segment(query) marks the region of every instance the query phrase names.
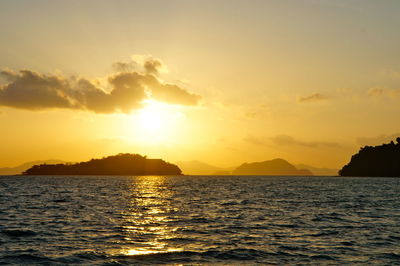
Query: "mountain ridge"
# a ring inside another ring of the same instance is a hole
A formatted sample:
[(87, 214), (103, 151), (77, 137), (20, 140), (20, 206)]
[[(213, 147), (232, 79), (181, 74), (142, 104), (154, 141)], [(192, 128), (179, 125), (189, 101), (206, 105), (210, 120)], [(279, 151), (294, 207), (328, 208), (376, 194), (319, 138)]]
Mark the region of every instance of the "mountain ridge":
[(241, 165), (231, 172), (234, 175), (263, 175), (296, 176), (312, 176), (313, 174), (312, 172), (306, 169), (298, 169), (287, 161), (280, 158), (270, 160), (250, 163), (245, 163)]

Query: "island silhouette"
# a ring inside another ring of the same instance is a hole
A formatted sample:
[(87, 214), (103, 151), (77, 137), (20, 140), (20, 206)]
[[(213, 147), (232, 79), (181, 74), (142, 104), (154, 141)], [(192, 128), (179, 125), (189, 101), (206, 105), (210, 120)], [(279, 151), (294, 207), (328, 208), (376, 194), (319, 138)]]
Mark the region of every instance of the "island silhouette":
[(392, 140), (390, 143), (377, 146), (366, 146), (361, 148), (358, 153), (352, 156), (350, 162), (342, 168), (339, 172), (339, 176), (359, 176), (382, 177), (400, 177), (400, 136), (396, 140), (396, 145)]
[(241, 165), (232, 171), (232, 175), (268, 175), (289, 176), (310, 176), (314, 175), (307, 169), (298, 169), (287, 161), (283, 159), (278, 158), (276, 159), (261, 162), (245, 163)]
[(161, 159), (149, 159), (145, 156), (137, 154), (122, 153), (117, 155), (105, 157), (100, 159), (93, 159), (89, 161), (71, 164), (72, 163), (60, 164), (41, 164), (35, 165), (23, 172), (23, 175), (181, 175), (182, 173), (179, 167), (173, 164), (166, 162)]
[[(121, 153), (116, 155), (88, 161), (76, 163), (68, 163), (58, 160), (37, 161), (25, 163), (15, 167), (10, 167), (0, 168), (0, 174), (6, 175), (22, 173), (24, 175), (182, 175), (182, 168), (186, 174), (194, 175), (261, 175), (300, 176), (325, 175), (333, 175), (334, 169), (321, 168), (317, 168), (306, 165), (294, 165), (283, 159), (276, 159), (259, 162), (245, 163), (235, 168), (219, 168), (199, 161), (177, 162), (178, 165), (167, 162), (161, 159), (149, 159), (145, 156), (137, 154)], [(395, 144), (393, 140), (389, 143), (376, 146), (369, 146), (361, 147), (358, 153), (353, 155), (349, 163), (344, 166), (337, 173), (342, 176), (400, 177), (400, 137), (398, 137)]]

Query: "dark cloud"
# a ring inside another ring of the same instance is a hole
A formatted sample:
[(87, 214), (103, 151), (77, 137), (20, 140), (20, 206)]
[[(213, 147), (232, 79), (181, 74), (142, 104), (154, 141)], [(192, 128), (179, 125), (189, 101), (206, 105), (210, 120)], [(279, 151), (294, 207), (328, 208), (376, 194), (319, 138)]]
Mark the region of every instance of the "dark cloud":
[(330, 98), (319, 93), (316, 93), (309, 96), (303, 97), (301, 97), (299, 98), (299, 102), (304, 102), (302, 103), (309, 102), (317, 102), (329, 99)]
[[(39, 110), (53, 108), (62, 108), (88, 110), (98, 113), (110, 113), (121, 112), (128, 113), (141, 107), (145, 99), (153, 99), (173, 104), (188, 105), (195, 105), (200, 101), (200, 96), (189, 92), (177, 85), (165, 83), (155, 76), (162, 63), (154, 59), (145, 61), (143, 66), (146, 72), (132, 71), (122, 71), (107, 77), (107, 84), (102, 86), (84, 78), (66, 78), (59, 75), (52, 75), (42, 74), (28, 70), (21, 70), (17, 72), (5, 70), (0, 73), (7, 82), (5, 85), (0, 86), (0, 106), (6, 106), (16, 108), (32, 110)], [(118, 63), (118, 68), (128, 70), (131, 66)], [(103, 87), (106, 87), (110, 89), (107, 92)]]
[(339, 147), (341, 146), (337, 143), (333, 142), (328, 142), (308, 141), (303, 141), (297, 140), (294, 138), (290, 136), (286, 135), (278, 135), (272, 138), (271, 137), (272, 142), (278, 145), (296, 146), (300, 146), (313, 148), (326, 147)]
[(146, 60), (143, 65), (147, 73), (151, 74), (155, 74), (155, 75), (159, 74), (159, 71), (163, 66), (162, 62), (158, 59), (151, 58), (147, 60)]
[(69, 99), (68, 96), (70, 88), (67, 80), (60, 77), (41, 74), (27, 70), (22, 70), (18, 72), (17, 73), (9, 70), (1, 72), (2, 76), (10, 83), (0, 87), (0, 105), (31, 110), (36, 110), (48, 108), (74, 108), (74, 106)]

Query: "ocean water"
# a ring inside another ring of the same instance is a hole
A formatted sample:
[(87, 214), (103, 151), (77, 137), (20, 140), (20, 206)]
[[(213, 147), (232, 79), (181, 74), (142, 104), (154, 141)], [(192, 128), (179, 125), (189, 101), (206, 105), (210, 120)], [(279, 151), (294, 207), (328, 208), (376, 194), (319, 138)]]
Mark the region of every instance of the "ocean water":
[(181, 176), (174, 177), (154, 176), (87, 176), (31, 176), (27, 177), (3, 176), (0, 181), (0, 264), (81, 265), (128, 265), (132, 264), (207, 265), (301, 264), (330, 265), (355, 264), (400, 265), (400, 179), (392, 178), (291, 177), (253, 177)]

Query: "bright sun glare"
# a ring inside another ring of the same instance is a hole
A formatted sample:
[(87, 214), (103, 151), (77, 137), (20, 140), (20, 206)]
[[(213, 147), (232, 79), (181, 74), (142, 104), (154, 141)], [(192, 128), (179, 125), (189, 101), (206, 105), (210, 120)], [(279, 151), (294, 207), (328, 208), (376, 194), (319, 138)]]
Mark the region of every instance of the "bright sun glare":
[(148, 101), (145, 103), (145, 107), (138, 112), (138, 122), (141, 127), (146, 131), (150, 132), (163, 129), (165, 128), (167, 122), (167, 114), (160, 103), (153, 101)]
[(162, 103), (152, 100), (146, 100), (144, 103), (144, 107), (135, 114), (133, 116), (135, 123), (135, 129), (141, 133), (139, 137), (141, 142), (158, 144), (167, 142), (172, 136), (175, 131), (177, 130), (179, 122), (184, 118), (183, 114), (177, 110), (177, 107)]

